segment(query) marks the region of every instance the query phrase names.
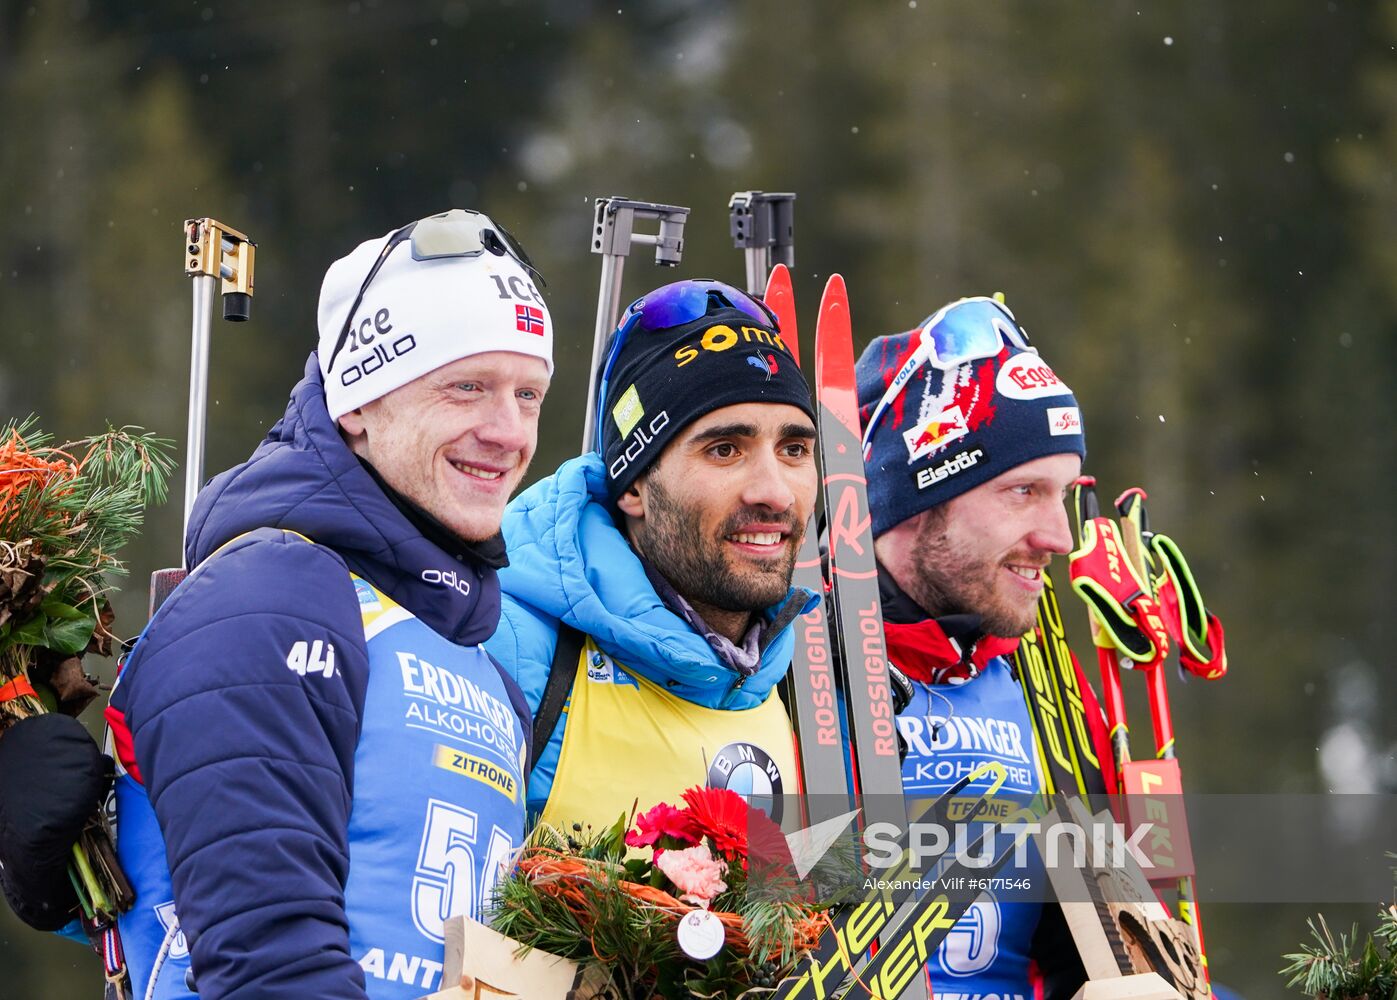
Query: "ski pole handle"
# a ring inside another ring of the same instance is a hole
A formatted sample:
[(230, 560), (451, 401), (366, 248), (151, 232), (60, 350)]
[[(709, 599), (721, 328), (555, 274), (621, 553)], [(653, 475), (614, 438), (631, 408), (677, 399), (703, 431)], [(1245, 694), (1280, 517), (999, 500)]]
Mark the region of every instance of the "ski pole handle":
[[(1135, 487), (1125, 491), (1114, 503), (1121, 527), (1122, 545), (1128, 559), (1146, 581), (1160, 577), (1151, 564), (1147, 542), (1150, 532), (1146, 507), (1147, 493), (1141, 488)], [(1156, 744), (1156, 757), (1161, 760), (1177, 760), (1174, 733), (1163, 664), (1159, 663), (1147, 672), (1148, 695)], [(1191, 930), (1199, 957), (1201, 978), (1206, 985), (1210, 979), (1194, 877), (1191, 871), (1178, 878), (1176, 885), (1180, 915)], [(1181, 825), (1186, 833), (1186, 820)], [(1177, 794), (1183, 790), (1180, 783)]]
[(211, 335), (211, 309), (216, 281), (221, 281), (225, 320), (244, 322), (250, 317), (256, 244), (243, 234), (211, 218), (185, 220), (183, 234), (185, 241), (185, 273), (193, 279), (193, 303), (183, 528), (187, 535), (193, 502), (202, 484), (207, 404), (208, 365)]
[[(687, 207), (639, 201), (614, 196), (596, 199), (591, 251), (603, 256), (584, 425), (583, 453), (594, 448), (597, 430), (595, 426), (599, 370), (606, 341), (617, 323), (625, 259), (634, 244), (655, 246), (655, 264), (673, 267), (681, 262), (683, 250), (683, 231), (689, 212)], [(637, 219), (658, 221), (660, 230), (655, 234), (636, 233), (633, 228)]]
[[(1122, 548), (1140, 578), (1148, 583), (1155, 578), (1145, 543), (1148, 521), (1145, 505), (1147, 495), (1142, 488), (1134, 487), (1122, 494), (1115, 504), (1119, 519)], [(1157, 758), (1166, 759), (1175, 757), (1174, 734), (1163, 662), (1159, 662), (1145, 672), (1153, 730), (1155, 735)]]
[(776, 264), (783, 264), (790, 268), (794, 267), (794, 232), (793, 211), (796, 195), (791, 192), (740, 191), (733, 194), (729, 202), (730, 231), (736, 248), (744, 249), (746, 264), (746, 289), (752, 296), (762, 296), (771, 268)]

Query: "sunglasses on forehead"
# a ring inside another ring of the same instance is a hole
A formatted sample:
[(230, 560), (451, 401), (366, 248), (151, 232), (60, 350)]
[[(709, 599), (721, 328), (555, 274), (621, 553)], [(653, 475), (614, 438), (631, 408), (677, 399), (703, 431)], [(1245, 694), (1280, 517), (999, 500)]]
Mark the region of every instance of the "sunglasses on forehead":
[(472, 210), (453, 209), (446, 212), (407, 224), (390, 236), (367, 273), (349, 310), (326, 366), (327, 373), (333, 369), (334, 362), (346, 343), (356, 314), (372, 281), (396, 247), (410, 241), (412, 258), (418, 261), (457, 257), (475, 257), (487, 252), (500, 256), (508, 255), (526, 269), (540, 285), (547, 285), (522, 245), (504, 228), (482, 213)]
[(874, 433), (881, 419), (896, 400), (916, 372), (925, 365), (948, 370), (972, 360), (995, 357), (1005, 345), (1019, 350), (1037, 353), (1008, 307), (995, 299), (987, 297), (970, 297), (943, 306), (920, 326), (918, 345), (895, 375), (870, 415), (862, 440), (863, 458), (869, 458)]
[(656, 332), (687, 324), (723, 308), (734, 308), (746, 314), (756, 322), (779, 332), (779, 326), (775, 315), (762, 301), (731, 285), (712, 279), (688, 279), (663, 286), (635, 300), (625, 311), (602, 366), (597, 396), (596, 427), (602, 427), (611, 374), (624, 345), (635, 331)]

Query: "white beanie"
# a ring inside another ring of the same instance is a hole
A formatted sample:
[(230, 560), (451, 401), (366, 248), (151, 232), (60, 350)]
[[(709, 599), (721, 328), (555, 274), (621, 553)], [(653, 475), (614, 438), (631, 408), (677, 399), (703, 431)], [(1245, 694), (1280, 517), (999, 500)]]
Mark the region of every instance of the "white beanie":
[(482, 251), (476, 255), (414, 259), (410, 239), (393, 249), (370, 282), (353, 317), (350, 333), (327, 371), (349, 311), (375, 261), (393, 233), (364, 243), (329, 267), (324, 279), (318, 307), (319, 361), (330, 419), (334, 420), (446, 364), (480, 353), (507, 351), (543, 359), (552, 374), (553, 329), (549, 312), (529, 272), (511, 256)]

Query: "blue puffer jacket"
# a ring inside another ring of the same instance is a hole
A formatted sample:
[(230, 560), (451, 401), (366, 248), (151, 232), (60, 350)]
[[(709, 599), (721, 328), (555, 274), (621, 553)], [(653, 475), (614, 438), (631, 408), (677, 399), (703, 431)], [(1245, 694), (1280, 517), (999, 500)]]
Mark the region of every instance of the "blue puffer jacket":
[(188, 565), (197, 567), (157, 614), (121, 675), (109, 712), (126, 770), (118, 782), (119, 852), (138, 889), (137, 906), (121, 922), (138, 998), (159, 966), (155, 997), (187, 997), (184, 971), (191, 963), (200, 998), (412, 998), (441, 988), (441, 921), (452, 912), (478, 911), (501, 858), (523, 836), (522, 763), (530, 718), (521, 693), (478, 644), (496, 628), (500, 595), (494, 569), (456, 559), (422, 534), (388, 497), (342, 441), (328, 414), (314, 353), (283, 417), (248, 461), (218, 476), (198, 495), (186, 544)]
[[(561, 621), (592, 637), (604, 653), (677, 696), (703, 706), (743, 711), (762, 704), (791, 664), (795, 633), (788, 625), (766, 645), (758, 671), (739, 685), (739, 672), (720, 660), (708, 642), (662, 603), (625, 536), (618, 529), (606, 504), (605, 469), (597, 454), (574, 458), (517, 497), (507, 509), (502, 525), (511, 564), (499, 574), (504, 595), (499, 631), (485, 645), (522, 688), (531, 709), (537, 709), (546, 686)], [(540, 812), (551, 789), (566, 726), (564, 715), (540, 756), (527, 785), (530, 813)], [(788, 596), (803, 595), (802, 613), (812, 610), (819, 598), (807, 589), (792, 590)]]

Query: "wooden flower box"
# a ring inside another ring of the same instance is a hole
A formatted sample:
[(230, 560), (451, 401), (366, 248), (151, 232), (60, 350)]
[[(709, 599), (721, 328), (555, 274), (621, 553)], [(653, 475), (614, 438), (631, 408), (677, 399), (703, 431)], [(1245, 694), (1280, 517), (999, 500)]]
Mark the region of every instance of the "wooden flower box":
[(420, 1000), (593, 1000), (611, 1000), (609, 994), (598, 989), (596, 973), (589, 975), (574, 962), (536, 949), (516, 959), (519, 943), (474, 920), (456, 916), (447, 922), (442, 990)]

